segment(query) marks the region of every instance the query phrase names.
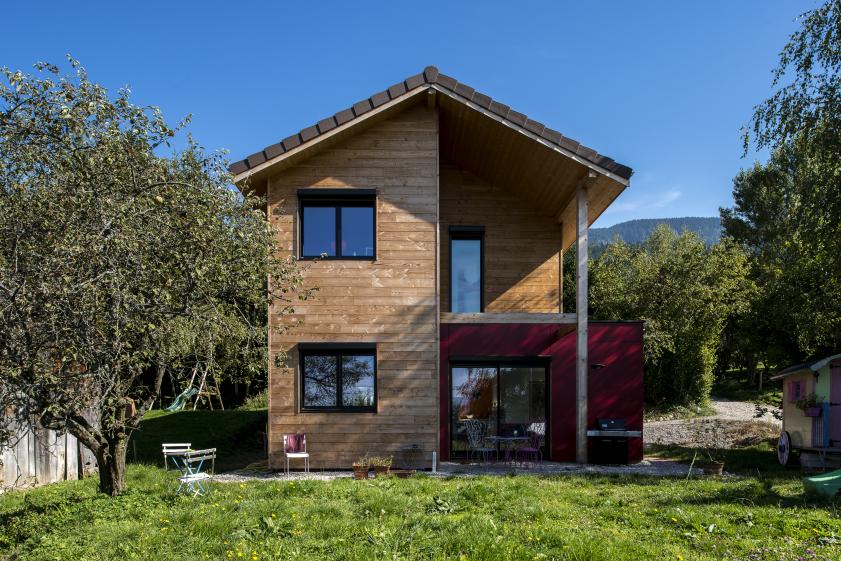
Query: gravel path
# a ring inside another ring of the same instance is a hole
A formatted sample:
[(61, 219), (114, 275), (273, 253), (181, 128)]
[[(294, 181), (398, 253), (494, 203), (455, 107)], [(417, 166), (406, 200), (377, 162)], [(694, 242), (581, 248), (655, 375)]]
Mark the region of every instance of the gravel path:
[(751, 402), (735, 401), (713, 398), (712, 403), (716, 413), (711, 416), (683, 419), (648, 422), (644, 427), (645, 444), (675, 445), (690, 447), (708, 447), (729, 448), (753, 444), (767, 438), (772, 438), (778, 435), (781, 424), (771, 413), (771, 409), (761, 417), (757, 419), (755, 404)]
[[(569, 463), (544, 462), (527, 467), (513, 466), (502, 463), (493, 463), (483, 464), (477, 463), (465, 464), (453, 462), (442, 462), (437, 473), (424, 472), (427, 476), (443, 478), (450, 477), (502, 476), (517, 475), (538, 475), (545, 476), (571, 474), (638, 475), (663, 476), (687, 476), (689, 465), (657, 458), (647, 458), (638, 464), (606, 466), (596, 465), (581, 465)], [(241, 470), (222, 474), (215, 476), (213, 481), (227, 483), (243, 483), (253, 481), (329, 480), (352, 477), (352, 471), (315, 471), (308, 473), (297, 471), (287, 475), (283, 472), (248, 470)], [(702, 470), (694, 467), (693, 475), (702, 475)]]

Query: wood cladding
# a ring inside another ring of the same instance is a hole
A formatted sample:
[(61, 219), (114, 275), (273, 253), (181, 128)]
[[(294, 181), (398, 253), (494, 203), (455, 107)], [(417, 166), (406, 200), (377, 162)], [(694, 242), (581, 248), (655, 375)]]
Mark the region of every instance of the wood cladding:
[(542, 213), (528, 200), (489, 183), (452, 163), (442, 161), (440, 181), (441, 285), (441, 312), (450, 312), (450, 249), (448, 227), (456, 225), (484, 225), (484, 312), (503, 313), (533, 312), (538, 313), (557, 313), (561, 311), (559, 291), (561, 228), (550, 211)]
[[(288, 255), (297, 253), (298, 188), (352, 188), (377, 190), (377, 256), (375, 261), (327, 260), (301, 263), (307, 283), (320, 288), (311, 300), (295, 305), (295, 314), (283, 322), (300, 321), (300, 325), (282, 334), (271, 334), (271, 353), (288, 352), (286, 366), (278, 369), (270, 360), (269, 445), (270, 466), (277, 468), (283, 466), (283, 434), (306, 432), (312, 468), (346, 468), (362, 454), (395, 455), (396, 463), (417, 462), (426, 467), (432, 451), (437, 449), (438, 357), (438, 328), (436, 286), (436, 234), (438, 215), (438, 134), (436, 110), (417, 105), (269, 178), (267, 195), (269, 215), (276, 228), (279, 248)], [(377, 413), (300, 412), (300, 380), (298, 368), (297, 342), (377, 343)], [(402, 448), (417, 444), (419, 451), (403, 456)], [(269, 320), (275, 325), (279, 316), (272, 312)]]

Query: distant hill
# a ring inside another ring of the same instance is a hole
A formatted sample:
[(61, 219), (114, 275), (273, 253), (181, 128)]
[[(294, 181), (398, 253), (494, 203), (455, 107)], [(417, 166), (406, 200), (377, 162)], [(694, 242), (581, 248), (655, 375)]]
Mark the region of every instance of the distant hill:
[(640, 243), (648, 237), (658, 224), (665, 223), (679, 233), (685, 229), (696, 233), (708, 244), (713, 244), (720, 238), (722, 231), (719, 217), (682, 217), (674, 218), (639, 219), (622, 222), (606, 228), (590, 228), (590, 241), (594, 246), (605, 245), (618, 236), (627, 243)]

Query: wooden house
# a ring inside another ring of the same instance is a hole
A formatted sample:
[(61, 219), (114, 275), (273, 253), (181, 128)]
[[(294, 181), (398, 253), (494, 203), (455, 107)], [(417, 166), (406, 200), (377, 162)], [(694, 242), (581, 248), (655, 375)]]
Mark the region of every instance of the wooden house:
[[(283, 434), (306, 432), (313, 467), (346, 468), (364, 454), (396, 455), (396, 462), (429, 467), (433, 451), (443, 460), (466, 454), (466, 421), (482, 419), (490, 436), (543, 431), (545, 459), (586, 462), (600, 418), (618, 418), (630, 437), (628, 457), (636, 461), (642, 456), (642, 323), (587, 321), (587, 229), (629, 184), (632, 170), (431, 67), (231, 165), (237, 185), (264, 195), (280, 249), (306, 263), (306, 281), (319, 288), (314, 298), (298, 305), (289, 319), (270, 312), (270, 322), (303, 320), (299, 327), (270, 337), (271, 354), (286, 351), (288, 359), (282, 368), (270, 363), (269, 400), (269, 465), (283, 466)], [(577, 313), (565, 313), (562, 297), (563, 251), (577, 245)]]
[(783, 425), (778, 445), (778, 456), (781, 464), (791, 463), (797, 455), (803, 467), (827, 467), (841, 465), (841, 353), (789, 367), (772, 376), (772, 380), (783, 379)]

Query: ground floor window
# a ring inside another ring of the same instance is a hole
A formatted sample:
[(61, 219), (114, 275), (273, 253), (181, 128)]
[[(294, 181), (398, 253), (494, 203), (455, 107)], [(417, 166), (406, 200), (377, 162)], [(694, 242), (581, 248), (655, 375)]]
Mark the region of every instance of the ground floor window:
[(301, 397), (302, 411), (347, 411), (372, 412), (376, 410), (376, 350), (373, 346), (350, 345), (330, 347), (319, 345), (300, 345)]
[(452, 364), (450, 377), (451, 413), (450, 425), (451, 451), (454, 456), (466, 456), (471, 448), (471, 437), (475, 442), (477, 430), (484, 434), (482, 446), (498, 447), (500, 441), (497, 437), (510, 438), (528, 438), (536, 434), (542, 435), (541, 445), (545, 447), (547, 442), (548, 418), (547, 377), (548, 365), (539, 361), (510, 363), (477, 361)]

